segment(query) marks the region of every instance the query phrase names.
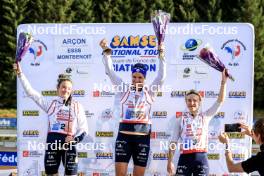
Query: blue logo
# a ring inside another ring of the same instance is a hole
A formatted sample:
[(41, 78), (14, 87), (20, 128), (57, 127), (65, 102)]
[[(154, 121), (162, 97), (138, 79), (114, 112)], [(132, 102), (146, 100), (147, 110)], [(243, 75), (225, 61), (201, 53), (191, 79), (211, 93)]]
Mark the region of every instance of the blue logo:
[(181, 50), (188, 51), (193, 51), (197, 49), (202, 43), (203, 42), (199, 39), (188, 39), (185, 43), (185, 44), (181, 46)]

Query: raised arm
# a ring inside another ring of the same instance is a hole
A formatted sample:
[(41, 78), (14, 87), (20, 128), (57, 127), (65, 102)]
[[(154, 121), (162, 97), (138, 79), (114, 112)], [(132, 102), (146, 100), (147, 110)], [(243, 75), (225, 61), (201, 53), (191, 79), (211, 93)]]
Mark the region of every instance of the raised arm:
[(151, 84), (150, 86), (150, 90), (153, 95), (158, 91), (159, 91), (159, 88), (163, 85), (166, 75), (166, 65), (164, 53), (165, 49), (163, 42), (159, 47), (159, 68), (157, 76)]
[(105, 72), (109, 77), (113, 85), (121, 85), (122, 81), (123, 82), (121, 78), (117, 76), (114, 70), (111, 56), (111, 48), (110, 50), (107, 46), (107, 41), (108, 40), (105, 39), (101, 40), (100, 45), (102, 47), (103, 51), (103, 61), (105, 68)]
[(221, 105), (224, 101), (224, 99), (226, 95), (226, 83), (227, 79), (226, 72), (226, 68), (222, 73), (222, 78), (220, 86), (219, 94), (217, 100), (213, 105), (212, 107), (208, 109), (205, 113), (205, 115), (211, 117), (215, 115), (219, 110)]
[(48, 103), (42, 95), (34, 89), (32, 87), (26, 77), (23, 73), (19, 63), (15, 63), (14, 65), (13, 63), (13, 68), (19, 79), (25, 92), (32, 100), (36, 102), (36, 104), (46, 112), (48, 112)]

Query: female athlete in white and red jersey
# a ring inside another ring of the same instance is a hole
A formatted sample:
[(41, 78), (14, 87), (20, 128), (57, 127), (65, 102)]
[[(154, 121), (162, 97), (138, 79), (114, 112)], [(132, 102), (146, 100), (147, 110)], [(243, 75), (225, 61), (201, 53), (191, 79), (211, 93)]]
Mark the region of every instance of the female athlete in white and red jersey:
[[(195, 175), (206, 176), (209, 174), (209, 170), (207, 157), (208, 135), (208, 129), (209, 123), (213, 116), (219, 111), (220, 107), (224, 100), (226, 89), (226, 82), (227, 78), (226, 73), (226, 69), (222, 73), (222, 78), (219, 95), (217, 100), (207, 111), (203, 112), (200, 111), (201, 102), (202, 100), (198, 91), (192, 90), (187, 93), (185, 97), (186, 104), (189, 111), (185, 113), (180, 117), (177, 118), (174, 128), (170, 146), (179, 146), (181, 152), (176, 171), (176, 176), (184, 176)], [(173, 175), (175, 171), (173, 160), (174, 153), (176, 148), (172, 147), (169, 150), (169, 154), (167, 166), (167, 170), (169, 175)]]
[(133, 175), (136, 176), (140, 176), (144, 175), (149, 153), (150, 145), (151, 122), (150, 117), (151, 106), (154, 101), (154, 99), (159, 87), (163, 84), (166, 74), (166, 66), (164, 58), (164, 48), (163, 43), (159, 48), (159, 68), (157, 76), (148, 88), (144, 84), (146, 77), (147, 70), (146, 65), (139, 63), (135, 64), (132, 68), (132, 84), (125, 84), (116, 74), (113, 68), (111, 53), (107, 47), (107, 42), (105, 39), (100, 42), (100, 46), (104, 49), (104, 55), (103, 59), (105, 67), (106, 73), (109, 77), (113, 85), (122, 87), (122, 90), (118, 91), (116, 95), (116, 108), (120, 108), (119, 119), (120, 117), (119, 129), (115, 147), (115, 170), (117, 176), (126, 176), (129, 161), (132, 156), (134, 164)]
[[(50, 176), (58, 176), (58, 169), (62, 160), (63, 164), (65, 168), (65, 175), (77, 176), (77, 172), (78, 158), (76, 148), (74, 145), (82, 140), (87, 133), (88, 135), (88, 127), (85, 115), (84, 109), (80, 103), (72, 99), (72, 81), (68, 75), (59, 75), (57, 87), (57, 92), (58, 96), (53, 99), (54, 100), (49, 101), (43, 97), (40, 93), (33, 89), (30, 84), (26, 77), (22, 72), (19, 63), (13, 64), (13, 66), (26, 94), (43, 110), (47, 113), (48, 118), (48, 122), (47, 147), (45, 153), (44, 163), (45, 169), (46, 174)], [(54, 143), (57, 143), (57, 148), (52, 147)]]

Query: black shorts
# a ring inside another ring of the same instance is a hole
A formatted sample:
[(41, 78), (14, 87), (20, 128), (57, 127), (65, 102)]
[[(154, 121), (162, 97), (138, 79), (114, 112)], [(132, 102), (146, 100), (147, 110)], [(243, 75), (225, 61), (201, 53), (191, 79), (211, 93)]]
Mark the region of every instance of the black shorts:
[(129, 163), (129, 161), (132, 155), (134, 165), (145, 167), (146, 167), (149, 155), (150, 145), (150, 134), (146, 135), (132, 135), (124, 134), (119, 132), (116, 140), (115, 149), (115, 162), (124, 162)]
[(46, 174), (54, 174), (58, 173), (59, 165), (60, 167), (61, 159), (65, 169), (65, 174), (68, 175), (77, 175), (78, 163), (77, 159), (78, 160), (76, 148), (74, 145), (66, 145), (65, 142), (66, 135), (57, 133), (49, 133), (47, 137), (47, 141), (48, 147), (45, 152), (44, 162), (45, 170)]
[(190, 175), (208, 176), (209, 174), (209, 168), (208, 164), (207, 153), (203, 152), (199, 153), (183, 154), (181, 154), (178, 163), (176, 174), (178, 176), (192, 176)]

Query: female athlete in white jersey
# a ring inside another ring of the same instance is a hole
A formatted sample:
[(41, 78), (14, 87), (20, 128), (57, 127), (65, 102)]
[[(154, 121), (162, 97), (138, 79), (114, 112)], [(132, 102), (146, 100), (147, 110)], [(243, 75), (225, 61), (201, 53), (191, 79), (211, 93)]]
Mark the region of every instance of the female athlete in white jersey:
[[(72, 82), (70, 78), (65, 75), (59, 75), (57, 87), (57, 92), (58, 96), (51, 101), (46, 100), (42, 95), (32, 88), (30, 84), (25, 76), (22, 72), (19, 63), (13, 65), (15, 71), (27, 95), (42, 109), (47, 113), (48, 119), (49, 125), (48, 123), (47, 146), (44, 161), (45, 171), (48, 176), (58, 176), (58, 169), (62, 160), (63, 164), (65, 168), (65, 175), (77, 176), (78, 157), (76, 149), (75, 144), (81, 141), (88, 132), (88, 128), (85, 115), (84, 109), (80, 103), (72, 99)], [(54, 143), (57, 143), (57, 148), (52, 147)]]
[(166, 73), (166, 66), (164, 58), (164, 50), (163, 43), (159, 48), (160, 51), (159, 56), (159, 70), (157, 76), (149, 87), (147, 88), (144, 82), (146, 78), (147, 69), (145, 65), (140, 63), (135, 64), (132, 68), (132, 85), (125, 84), (116, 74), (113, 68), (111, 53), (107, 47), (107, 42), (105, 39), (100, 42), (100, 46), (104, 49), (104, 57), (103, 57), (106, 73), (109, 77), (113, 85), (120, 86), (127, 90), (118, 91), (116, 95), (117, 101), (118, 99), (116, 106), (120, 107), (120, 117), (119, 132), (116, 140), (115, 151), (115, 166), (116, 176), (126, 176), (129, 161), (132, 155), (134, 164), (133, 175), (136, 176), (140, 176), (144, 175), (149, 153), (150, 145), (151, 122), (150, 117), (151, 106), (154, 100), (155, 95), (158, 90), (158, 87), (162, 85), (164, 81)]
[[(180, 117), (177, 118), (175, 127), (174, 128), (170, 146), (174, 146), (179, 145), (181, 154), (179, 159), (178, 164), (176, 171), (176, 176), (188, 176), (195, 175), (206, 176), (209, 174), (209, 170), (207, 156), (208, 134), (208, 129), (209, 123), (213, 116), (219, 111), (220, 107), (224, 100), (226, 89), (226, 82), (227, 78), (225, 69), (222, 73), (222, 78), (219, 95), (217, 100), (208, 110), (204, 112), (200, 112), (199, 110), (201, 103), (201, 98), (200, 94), (196, 90), (192, 90), (187, 93), (185, 97), (186, 104), (189, 111), (185, 113)], [(175, 147), (171, 147), (169, 150), (169, 154), (167, 166), (167, 170), (169, 175), (173, 175), (175, 172), (173, 161), (174, 151), (175, 153)]]

